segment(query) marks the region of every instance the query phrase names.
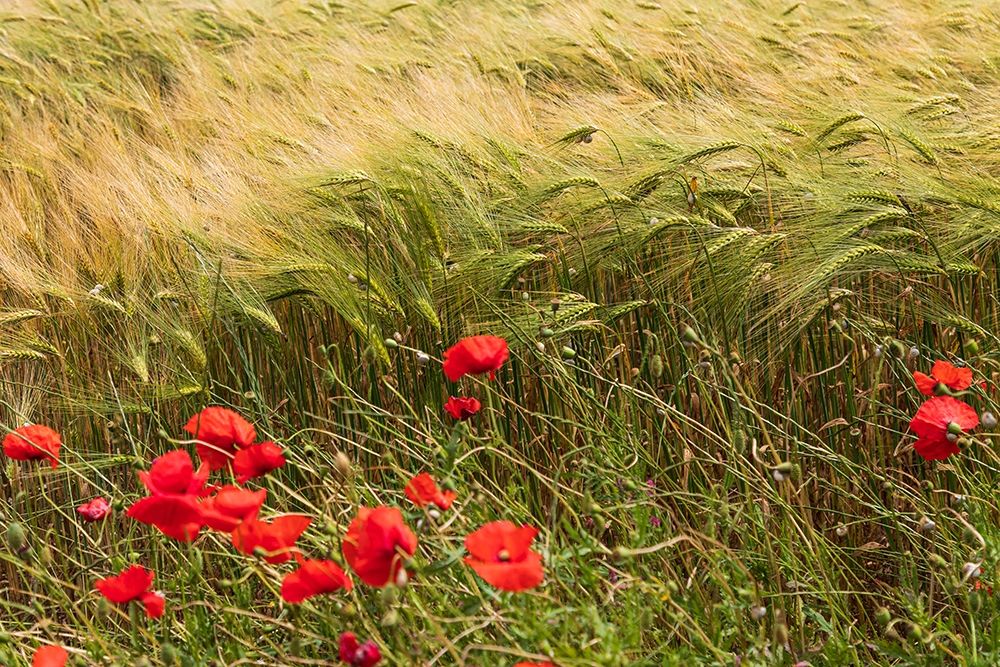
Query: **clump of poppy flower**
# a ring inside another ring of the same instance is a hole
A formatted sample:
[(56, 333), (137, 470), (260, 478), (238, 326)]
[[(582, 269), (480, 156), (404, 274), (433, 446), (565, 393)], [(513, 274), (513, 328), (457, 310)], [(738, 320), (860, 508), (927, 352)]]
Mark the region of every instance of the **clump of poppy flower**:
[(442, 510), (448, 510), (458, 495), (453, 491), (443, 491), (439, 489), (433, 477), (429, 473), (423, 472), (413, 477), (407, 484), (404, 490), (408, 499), (419, 507), (425, 507), (430, 504), (434, 504)]
[(18, 428), (4, 436), (2, 447), (5, 455), (12, 459), (22, 461), (48, 460), (52, 468), (58, 467), (60, 449), (62, 445), (61, 436), (55, 431), (47, 426), (35, 424), (30, 424)]
[(195, 415), (185, 424), (184, 429), (197, 440), (196, 447), (199, 457), (213, 470), (223, 469), (231, 465), (237, 450), (250, 447), (256, 439), (256, 431), (252, 424), (234, 411), (218, 406), (210, 406)]
[(104, 497), (97, 497), (89, 501), (80, 505), (76, 509), (77, 513), (87, 522), (94, 522), (99, 521), (107, 517), (111, 511), (111, 505)]
[(194, 541), (204, 526), (204, 516), (199, 501), (212, 491), (206, 485), (210, 468), (204, 463), (196, 470), (188, 453), (182, 450), (174, 450), (155, 459), (149, 471), (139, 471), (139, 479), (151, 494), (133, 504), (126, 512), (127, 516), (146, 524), (152, 525), (168, 536), (183, 542)]
[(287, 562), (297, 550), (296, 544), (298, 539), (312, 523), (312, 518), (304, 515), (287, 515), (278, 517), (271, 521), (262, 521), (255, 518), (243, 521), (231, 534), (233, 546), (240, 552), (247, 555), (253, 555), (259, 550), (266, 562), (273, 564)]
[(289, 573), (283, 578), (280, 591), (282, 599), (288, 603), (297, 604), (315, 596), (340, 590), (351, 590), (354, 585), (345, 572), (335, 562), (328, 560), (313, 560), (299, 559), (299, 569)]
[(142, 605), (147, 616), (152, 619), (159, 618), (165, 611), (165, 598), (160, 594), (151, 590), (152, 584), (155, 576), (152, 571), (138, 565), (133, 565), (123, 570), (119, 575), (97, 580), (94, 587), (109, 601), (118, 605), (125, 605), (131, 602), (136, 601)]
[(35, 653), (32, 660), (32, 667), (64, 667), (68, 661), (69, 655), (67, 651), (60, 646), (54, 645), (46, 645), (38, 648)]
[(461, 421), (467, 420), (479, 412), (481, 408), (480, 401), (472, 397), (460, 397), (450, 396), (444, 407), (450, 416), (456, 420)]
[(415, 535), (404, 522), (401, 512), (397, 508), (383, 507), (370, 508), (360, 507), (356, 517), (349, 526), (343, 541), (342, 552), (347, 563), (363, 582), (372, 587), (383, 587), (397, 580), (406, 559), (415, 553), (418, 541)]
[(443, 371), (450, 381), (456, 382), (467, 374), (472, 375), (489, 374), (490, 380), (495, 379), (496, 371), (509, 359), (509, 351), (507, 342), (502, 338), (489, 335), (466, 337), (444, 352)]
[(368, 640), (363, 643), (359, 642), (355, 634), (350, 632), (344, 632), (339, 638), (339, 656), (341, 661), (352, 667), (373, 667), (381, 661), (381, 654), (379, 648), (372, 640)]
[(979, 418), (974, 408), (959, 400), (949, 396), (935, 396), (921, 405), (910, 423), (910, 429), (919, 437), (914, 444), (915, 453), (928, 460), (943, 460), (960, 451), (959, 440), (966, 434), (978, 426)]
[(486, 524), (466, 537), (465, 545), (470, 554), (464, 561), (483, 579), (498, 589), (508, 591), (521, 591), (533, 588), (542, 583), (544, 576), (541, 555), (530, 549), (531, 544), (538, 533), (538, 529), (530, 526), (518, 526), (508, 521), (497, 521)]
[(927, 396), (933, 396), (947, 393), (949, 391), (963, 391), (971, 387), (973, 378), (972, 370), (967, 367), (957, 367), (944, 360), (938, 360), (932, 367), (931, 374), (928, 375), (918, 371), (913, 373), (913, 378), (918, 391)]

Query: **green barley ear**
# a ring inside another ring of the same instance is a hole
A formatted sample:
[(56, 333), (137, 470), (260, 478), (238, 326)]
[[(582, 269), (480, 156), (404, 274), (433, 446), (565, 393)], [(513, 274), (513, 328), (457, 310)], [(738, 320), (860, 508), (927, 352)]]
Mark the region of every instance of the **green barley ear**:
[(576, 128), (563, 135), (554, 141), (551, 145), (556, 146), (565, 146), (577, 143), (589, 143), (591, 137), (598, 131), (597, 127), (590, 125), (585, 125)]

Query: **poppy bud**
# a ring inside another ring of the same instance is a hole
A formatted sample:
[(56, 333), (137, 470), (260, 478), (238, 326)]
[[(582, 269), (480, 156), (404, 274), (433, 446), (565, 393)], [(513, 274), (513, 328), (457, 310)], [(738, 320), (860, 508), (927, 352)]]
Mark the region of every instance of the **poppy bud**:
[(383, 587), (380, 592), (380, 598), (383, 605), (388, 607), (394, 605), (398, 600), (398, 590), (391, 586)]
[(963, 565), (962, 572), (964, 579), (975, 579), (980, 577), (981, 573), (981, 568), (980, 564), (968, 562)]
[(685, 326), (682, 332), (682, 341), (686, 343), (697, 343), (699, 339), (694, 329), (689, 326)]
[(948, 566), (948, 562), (940, 555), (935, 553), (929, 555), (928, 559), (933, 567), (940, 569), (944, 569)]
[(979, 353), (980, 349), (979, 345), (977, 341), (973, 339), (966, 342), (964, 347), (967, 355), (973, 356)]
[(874, 347), (873, 354), (875, 358), (881, 358), (884, 350), (884, 345), (879, 344)]
[(124, 499), (120, 498), (115, 498), (111, 504), (113, 509), (117, 512), (123, 511), (125, 506)]
[(981, 421), (982, 425), (986, 428), (991, 429), (997, 426), (998, 422), (997, 417), (991, 411), (985, 411), (981, 416)]
[(392, 609), (384, 615), (381, 621), (382, 627), (389, 628), (396, 626), (400, 621), (400, 617), (398, 611)]
[(555, 332), (550, 328), (544, 327), (541, 328), (539, 333), (542, 338), (549, 338), (553, 336)]
[(394, 349), (398, 347), (398, 342), (392, 338), (388, 338), (383, 341), (385, 346), (390, 349)]
[(28, 546), (26, 534), (23, 525), (17, 522), (11, 522), (7, 527), (6, 534), (6, 538), (8, 546), (13, 552), (20, 554), (27, 550)]
[(947, 433), (946, 435), (946, 439), (948, 442), (955, 443), (959, 440), (959, 436), (957, 434), (951, 433)]
[(888, 625), (891, 620), (891, 614), (889, 610), (885, 607), (881, 607), (876, 610), (875, 617), (878, 623), (884, 626)]
[(663, 375), (664, 366), (662, 358), (659, 354), (655, 354), (650, 357), (649, 364), (650, 372), (654, 378), (659, 378)]
[(48, 545), (44, 545), (39, 554), (39, 559), (42, 565), (49, 566), (54, 562), (53, 554), (51, 549)]
[(161, 644), (160, 651), (161, 660), (166, 664), (171, 667), (177, 663), (178, 661), (177, 649), (169, 642), (165, 642)]
[(784, 474), (790, 474), (793, 470), (793, 464), (788, 461), (783, 462), (776, 467), (776, 469)]
[(582, 143), (588, 144), (592, 142), (593, 140), (593, 134), (585, 134), (581, 139)]
[(962, 435), (963, 431), (961, 427), (958, 423), (954, 422), (950, 422), (947, 427), (947, 431), (949, 434), (953, 434), (957, 436)]
[(561, 301), (557, 298), (555, 298), (550, 301), (550, 307), (553, 314), (555, 314), (559, 309), (561, 305)]
[(775, 481), (779, 483), (784, 482), (788, 477), (778, 469), (773, 469), (772, 475)]
[(575, 358), (577, 353), (571, 347), (565, 346), (561, 350), (561, 358), (568, 360)]

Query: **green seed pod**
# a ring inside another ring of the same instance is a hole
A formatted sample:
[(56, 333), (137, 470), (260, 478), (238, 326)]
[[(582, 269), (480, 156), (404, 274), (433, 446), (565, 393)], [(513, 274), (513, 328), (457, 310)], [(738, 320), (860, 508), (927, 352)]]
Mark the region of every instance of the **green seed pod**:
[(172, 667), (178, 663), (178, 655), (177, 650), (170, 642), (165, 642), (161, 644), (160, 651), (161, 660), (167, 665)]
[(567, 360), (575, 358), (577, 354), (575, 350), (568, 346), (564, 346), (561, 350), (561, 357)]
[(650, 357), (649, 364), (650, 371), (653, 377), (658, 379), (662, 376), (664, 369), (663, 358), (658, 354), (654, 354)]
[(398, 343), (395, 339), (391, 338), (384, 339), (384, 345), (389, 349), (394, 349), (398, 347)]
[(699, 340), (697, 334), (691, 326), (685, 326), (682, 332), (682, 338), (683, 342), (692, 343), (697, 343)]
[(965, 343), (965, 353), (969, 356), (974, 356), (978, 354), (980, 350), (980, 346), (976, 340), (970, 340)]
[(887, 626), (891, 620), (891, 614), (889, 610), (885, 607), (880, 607), (876, 612), (875, 617), (877, 622), (883, 626)]
[(553, 336), (555, 331), (548, 327), (544, 327), (540, 329), (540, 336), (543, 338), (549, 338)]
[(28, 547), (27, 538), (23, 525), (17, 522), (12, 522), (7, 526), (6, 535), (7, 544), (10, 550), (16, 553), (23, 553)]

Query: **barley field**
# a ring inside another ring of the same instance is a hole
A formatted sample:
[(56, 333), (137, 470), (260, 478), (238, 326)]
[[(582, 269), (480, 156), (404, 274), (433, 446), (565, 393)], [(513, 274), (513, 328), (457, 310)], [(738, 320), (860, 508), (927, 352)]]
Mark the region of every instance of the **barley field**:
[(999, 665), (1000, 456), (995, 448), (1000, 388), (1000, 5), (986, 0), (414, 0), (9, 0), (0, 7), (0, 419), (0, 666), (125, 665), (701, 666)]

